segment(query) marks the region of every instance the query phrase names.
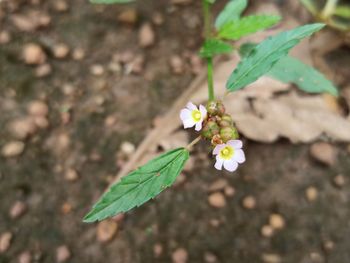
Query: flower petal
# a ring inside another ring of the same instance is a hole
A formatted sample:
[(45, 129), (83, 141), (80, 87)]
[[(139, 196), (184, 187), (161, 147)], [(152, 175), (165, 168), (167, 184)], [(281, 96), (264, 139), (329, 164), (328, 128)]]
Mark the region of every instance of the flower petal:
[(237, 169), (238, 165), (238, 163), (234, 160), (227, 160), (226, 162), (225, 160), (223, 164), (225, 169), (231, 172), (235, 171)]
[(184, 121), (191, 118), (191, 111), (188, 109), (182, 109), (180, 112), (180, 118), (183, 122)]
[(193, 102), (188, 102), (186, 106), (186, 108), (188, 108), (190, 110), (198, 110), (197, 106), (192, 103)]
[(201, 119), (204, 120), (205, 119), (207, 115), (207, 111), (205, 107), (203, 105), (199, 105), (199, 110), (201, 113)]
[(196, 123), (192, 120), (192, 118), (188, 119), (187, 119), (183, 121), (184, 128), (187, 129), (185, 128), (190, 128), (194, 126), (195, 126)]
[(241, 149), (243, 145), (242, 141), (240, 140), (231, 140), (226, 143), (231, 146), (235, 149)]
[(220, 158), (216, 158), (216, 162), (214, 166), (217, 170), (222, 170), (222, 168), (224, 161)]
[(219, 154), (221, 150), (225, 147), (225, 144), (220, 144), (216, 145), (216, 146), (213, 151), (213, 155), (215, 155)]
[(202, 128), (202, 121), (200, 121), (196, 123), (195, 129), (196, 131), (200, 131)]
[(245, 155), (242, 149), (236, 149), (234, 154), (233, 159), (234, 160), (241, 164), (242, 163), (244, 163), (246, 159), (245, 160)]

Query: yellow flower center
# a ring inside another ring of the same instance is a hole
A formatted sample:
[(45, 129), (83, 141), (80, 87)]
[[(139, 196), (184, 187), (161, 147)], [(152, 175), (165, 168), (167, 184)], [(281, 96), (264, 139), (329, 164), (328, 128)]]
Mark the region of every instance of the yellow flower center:
[(225, 146), (220, 152), (220, 158), (224, 159), (225, 160), (229, 160), (233, 157), (234, 153), (234, 148), (230, 146)]
[(192, 118), (194, 121), (195, 122), (199, 122), (201, 119), (201, 112), (198, 110), (193, 110), (192, 113)]

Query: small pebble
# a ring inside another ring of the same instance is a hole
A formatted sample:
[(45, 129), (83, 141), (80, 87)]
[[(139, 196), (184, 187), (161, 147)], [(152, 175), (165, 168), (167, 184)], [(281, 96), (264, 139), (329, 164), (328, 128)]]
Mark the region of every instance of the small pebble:
[(209, 252), (205, 252), (204, 257), (204, 261), (207, 263), (213, 263), (218, 262), (217, 258), (213, 253)]
[(274, 232), (274, 228), (272, 226), (268, 225), (264, 225), (261, 229), (261, 234), (263, 237), (267, 237), (268, 238), (273, 236)]
[(16, 201), (12, 207), (11, 208), (9, 214), (12, 219), (16, 219), (22, 216), (26, 211), (27, 207), (25, 203), (21, 201)]
[(33, 118), (25, 117), (23, 118), (19, 118), (12, 121), (7, 125), (7, 128), (11, 135), (17, 139), (24, 139), (31, 135), (35, 133), (37, 129), (35, 124)]
[(1, 152), (2, 156), (8, 158), (15, 157), (23, 153), (25, 146), (25, 145), (23, 142), (19, 141), (13, 141), (6, 143), (2, 148)]
[(125, 141), (121, 144), (120, 148), (120, 151), (124, 156), (129, 157), (133, 155), (134, 154), (136, 150), (135, 145), (127, 141)]
[(175, 250), (172, 254), (172, 259), (173, 263), (186, 263), (188, 259), (188, 255), (187, 251), (183, 248), (179, 248)]
[(77, 48), (73, 50), (72, 55), (73, 59), (77, 61), (78, 61), (82, 60), (85, 56), (85, 51), (81, 48)]
[(56, 0), (53, 2), (53, 6), (55, 10), (55, 11), (60, 12), (65, 12), (67, 11), (69, 7), (66, 1), (60, 0)]
[(153, 252), (155, 257), (158, 258), (162, 255), (163, 251), (163, 247), (162, 244), (158, 243), (156, 243), (153, 247)]
[(162, 14), (158, 12), (155, 12), (152, 16), (152, 20), (154, 24), (159, 26), (163, 24), (164, 22), (164, 18)]
[(56, 251), (56, 259), (58, 263), (66, 262), (71, 256), (71, 253), (69, 249), (66, 245), (61, 245), (63, 246), (58, 247)]
[(310, 153), (313, 158), (318, 161), (326, 165), (331, 166), (335, 164), (337, 157), (337, 153), (336, 148), (332, 145), (328, 143), (322, 142), (318, 142), (311, 145), (310, 149)]
[(271, 214), (269, 218), (269, 223), (271, 227), (277, 230), (283, 229), (285, 226), (285, 221), (283, 217), (279, 214)]
[(90, 71), (92, 75), (96, 76), (100, 76), (104, 74), (104, 69), (102, 65), (96, 64), (94, 66), (93, 64), (90, 68)]
[(26, 64), (33, 65), (38, 65), (43, 64), (46, 60), (46, 55), (44, 51), (39, 45), (32, 43), (25, 45), (23, 51), (23, 57)]
[(228, 181), (225, 179), (223, 179), (221, 178), (216, 180), (212, 183), (211, 183), (208, 189), (209, 192), (220, 191), (224, 189), (224, 188), (228, 186)]
[(335, 186), (339, 187), (343, 187), (345, 184), (345, 177), (342, 175), (340, 174), (338, 175), (333, 178), (333, 182)]
[(265, 263), (281, 263), (282, 261), (281, 257), (279, 255), (275, 254), (270, 254), (266, 253), (262, 255), (262, 261)]
[(53, 53), (55, 57), (55, 58), (62, 59), (66, 58), (69, 53), (69, 47), (65, 44), (61, 43), (56, 45), (53, 47)]
[(137, 22), (138, 16), (136, 10), (137, 9), (129, 9), (125, 10), (118, 15), (118, 21), (128, 24), (133, 25)]
[(11, 40), (11, 36), (10, 36), (9, 32), (5, 31), (1, 31), (0, 34), (0, 44), (6, 44), (10, 42)]
[(308, 187), (305, 192), (307, 200), (310, 202), (312, 202), (316, 200), (318, 196), (318, 192), (317, 188), (316, 188), (312, 186), (310, 187)]
[(65, 180), (72, 182), (73, 182), (77, 181), (79, 177), (77, 171), (74, 169), (71, 168), (67, 169), (64, 176)]
[(63, 204), (61, 208), (61, 211), (63, 215), (65, 215), (69, 214), (72, 210), (73, 209), (71, 204), (67, 202), (63, 203)]
[(171, 69), (174, 74), (182, 74), (184, 71), (184, 65), (183, 61), (181, 57), (177, 55), (174, 55), (170, 57), (170, 65)]
[(144, 23), (141, 27), (139, 33), (139, 45), (142, 47), (149, 47), (153, 45), (155, 41), (155, 34), (152, 27), (150, 23)]
[(115, 221), (111, 220), (105, 220), (100, 222), (99, 222), (97, 226), (97, 240), (100, 242), (104, 243), (108, 242), (112, 240), (116, 234), (118, 229), (118, 225)]
[(10, 247), (13, 236), (11, 232), (5, 232), (0, 235), (0, 254), (6, 252)]
[(215, 228), (219, 227), (221, 223), (220, 220), (216, 219), (211, 219), (209, 222), (211, 226)]
[(43, 102), (38, 100), (39, 101), (34, 101), (30, 102), (27, 108), (28, 113), (33, 116), (42, 116), (44, 117), (48, 115), (49, 109), (46, 103)]
[(234, 196), (235, 192), (235, 189), (231, 186), (227, 186), (224, 188), (224, 192), (227, 197), (231, 197)]
[(47, 118), (46, 117), (38, 116), (34, 118), (34, 122), (38, 128), (43, 129), (45, 129), (49, 127), (49, 123)]
[(39, 65), (35, 70), (35, 76), (39, 78), (45, 77), (49, 75), (50, 75), (51, 71), (52, 73), (52, 68), (50, 64), (44, 63), (46, 64)]
[(254, 209), (256, 206), (256, 199), (252, 196), (248, 196), (244, 197), (244, 198), (242, 202), (243, 207), (247, 209)]
[(323, 249), (327, 252), (329, 252), (333, 250), (335, 246), (334, 242), (330, 240), (327, 240), (323, 242)]
[(24, 251), (26, 252), (22, 252), (19, 256), (18, 259), (18, 263), (31, 263), (32, 261), (32, 257), (29, 251)]
[(226, 200), (224, 195), (220, 192), (216, 192), (209, 195), (208, 200), (209, 203), (212, 207), (221, 208), (226, 206)]

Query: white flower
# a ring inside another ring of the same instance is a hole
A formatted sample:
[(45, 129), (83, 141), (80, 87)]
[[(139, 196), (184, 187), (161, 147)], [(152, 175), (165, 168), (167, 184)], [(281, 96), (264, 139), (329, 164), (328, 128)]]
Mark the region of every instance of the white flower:
[(190, 128), (194, 126), (196, 131), (200, 131), (202, 128), (202, 124), (207, 114), (207, 112), (206, 108), (202, 105), (199, 106), (199, 110), (192, 102), (188, 102), (190, 103), (187, 103), (186, 108), (182, 109), (180, 113), (180, 117), (183, 123), (185, 129)]
[(216, 159), (215, 168), (219, 170), (222, 170), (222, 165), (227, 170), (231, 172), (235, 171), (237, 169), (238, 165), (244, 162), (245, 162), (245, 155), (242, 149), (241, 149), (243, 145), (241, 140), (231, 140), (226, 143), (217, 145), (213, 151), (213, 154), (216, 155)]

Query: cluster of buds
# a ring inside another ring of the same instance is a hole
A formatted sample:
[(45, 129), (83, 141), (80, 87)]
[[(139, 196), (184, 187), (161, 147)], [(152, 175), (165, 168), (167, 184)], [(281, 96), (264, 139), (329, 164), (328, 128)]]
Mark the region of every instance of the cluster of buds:
[(204, 120), (203, 127), (201, 134), (205, 139), (211, 140), (212, 145), (215, 146), (221, 144), (226, 143), (231, 140), (235, 140), (239, 138), (238, 132), (234, 125), (231, 115), (225, 113), (225, 108), (221, 101), (209, 101), (206, 108), (207, 110), (207, 118), (208, 119)]
[(214, 148), (213, 153), (216, 157), (216, 162), (214, 166), (217, 170), (222, 170), (223, 166), (227, 170), (231, 172), (235, 171), (239, 167), (237, 166), (245, 161), (245, 155), (242, 149), (243, 145), (242, 141), (238, 140), (239, 135), (235, 127), (231, 116), (225, 113), (225, 109), (221, 101), (210, 101), (205, 108), (203, 105), (197, 106), (190, 102), (186, 106), (186, 108), (182, 109), (180, 113), (180, 118), (182, 121), (185, 129), (195, 127), (195, 131), (201, 131), (201, 136), (211, 141), (211, 143)]

